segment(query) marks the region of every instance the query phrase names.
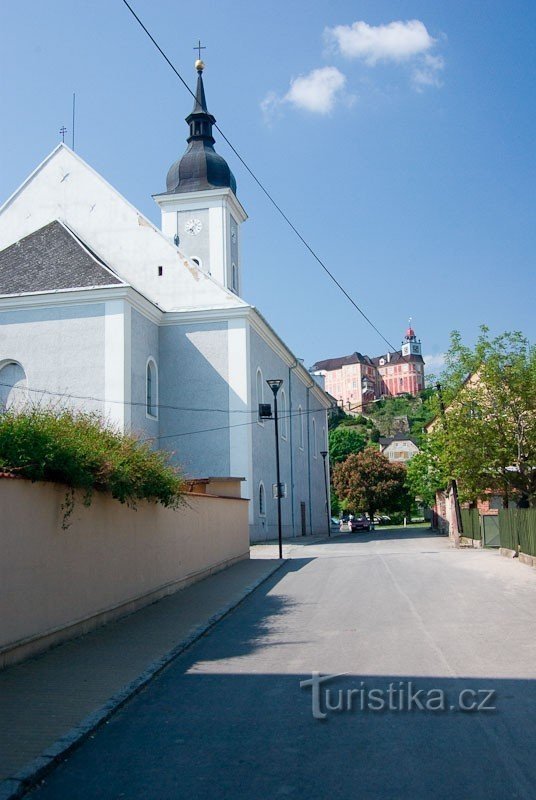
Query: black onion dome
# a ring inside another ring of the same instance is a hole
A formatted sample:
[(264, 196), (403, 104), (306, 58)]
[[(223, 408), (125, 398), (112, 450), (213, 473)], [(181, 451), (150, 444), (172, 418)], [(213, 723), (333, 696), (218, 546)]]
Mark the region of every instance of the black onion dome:
[(203, 84), (202, 73), (203, 66), (202, 62), (197, 62), (198, 76), (196, 96), (193, 110), (186, 119), (190, 127), (190, 135), (187, 140), (188, 147), (184, 155), (171, 166), (168, 172), (166, 182), (168, 193), (178, 193), (198, 191), (214, 188), (230, 188), (236, 195), (236, 181), (225, 159), (214, 150), (214, 139), (212, 135), (212, 126), (216, 121), (213, 115), (208, 112)]

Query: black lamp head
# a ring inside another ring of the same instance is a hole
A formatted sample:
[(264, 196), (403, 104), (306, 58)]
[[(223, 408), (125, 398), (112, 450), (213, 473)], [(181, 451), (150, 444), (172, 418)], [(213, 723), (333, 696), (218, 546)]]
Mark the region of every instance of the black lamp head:
[(277, 394), (283, 383), (283, 379), (270, 379), (266, 381), (275, 396)]

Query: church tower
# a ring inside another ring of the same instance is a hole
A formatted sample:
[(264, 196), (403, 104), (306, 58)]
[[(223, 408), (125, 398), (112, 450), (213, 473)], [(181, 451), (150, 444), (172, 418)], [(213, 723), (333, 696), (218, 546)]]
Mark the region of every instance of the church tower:
[(239, 295), (241, 290), (240, 238), (240, 226), (247, 219), (247, 215), (236, 196), (236, 181), (227, 163), (214, 149), (213, 126), (217, 119), (208, 112), (203, 82), (204, 62), (198, 59), (195, 64), (198, 75), (194, 108), (186, 118), (190, 131), (186, 153), (169, 168), (166, 181), (167, 192), (153, 196), (162, 211), (162, 230), (186, 256), (228, 289)]
[(410, 318), (408, 327), (402, 345), (402, 356), (409, 356), (413, 355), (418, 356), (422, 356), (422, 349), (420, 340), (417, 340), (416, 334), (411, 326), (411, 318)]

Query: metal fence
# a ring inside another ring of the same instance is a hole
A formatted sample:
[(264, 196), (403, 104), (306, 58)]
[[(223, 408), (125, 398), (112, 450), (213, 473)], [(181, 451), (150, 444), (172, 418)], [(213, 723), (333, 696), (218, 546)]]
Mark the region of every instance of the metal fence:
[(511, 550), (515, 550), (532, 556), (536, 556), (536, 509), (504, 509), (499, 511), (500, 546)]
[(478, 509), (461, 509), (461, 515), (463, 530), (463, 536), (475, 540), (480, 540), (481, 538), (480, 517)]

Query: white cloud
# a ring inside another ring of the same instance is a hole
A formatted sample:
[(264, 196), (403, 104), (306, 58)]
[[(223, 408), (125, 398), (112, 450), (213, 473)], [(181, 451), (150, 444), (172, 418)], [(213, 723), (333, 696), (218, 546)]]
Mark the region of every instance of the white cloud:
[(443, 369), (445, 365), (445, 354), (443, 353), (432, 355), (424, 355), (423, 357), (425, 364), (427, 372), (431, 372), (435, 374), (440, 373)]
[(442, 85), (441, 77), (441, 73), (445, 66), (444, 59), (440, 56), (435, 56), (427, 53), (421, 63), (416, 66), (413, 71), (412, 78), (413, 84), (417, 91), (423, 91), (426, 87), (433, 86), (438, 87)]
[(371, 68), (380, 62), (402, 63), (411, 65), (411, 80), (414, 88), (420, 92), (429, 87), (442, 85), (441, 74), (445, 67), (445, 62), (442, 56), (433, 52), (439, 41), (431, 36), (423, 22), (419, 20), (394, 21), (384, 25), (372, 26), (363, 21), (358, 21), (350, 25), (341, 25), (325, 29), (325, 38), (339, 54), (349, 59), (358, 59)]
[(363, 21), (358, 21), (350, 25), (341, 25), (326, 29), (325, 34), (328, 40), (335, 43), (342, 55), (351, 59), (358, 58), (363, 60), (371, 66), (382, 60), (399, 62), (408, 60), (424, 54), (434, 47), (436, 40), (431, 37), (423, 23), (417, 19), (407, 21), (394, 21), (384, 25), (372, 26)]
[[(346, 76), (334, 66), (327, 66), (313, 70), (307, 74), (299, 76), (291, 80), (288, 92), (282, 98), (274, 92), (269, 92), (261, 103), (261, 108), (267, 118), (272, 117), (282, 105), (287, 103), (297, 108), (314, 113), (325, 114), (330, 113), (338, 101), (342, 99), (342, 91), (346, 83)], [(345, 102), (350, 103), (354, 98), (348, 97)]]
[(297, 77), (291, 81), (290, 88), (284, 99), (297, 107), (313, 112), (325, 114), (332, 110), (338, 97), (346, 82), (346, 78), (336, 67), (329, 66), (313, 70), (306, 75)]

